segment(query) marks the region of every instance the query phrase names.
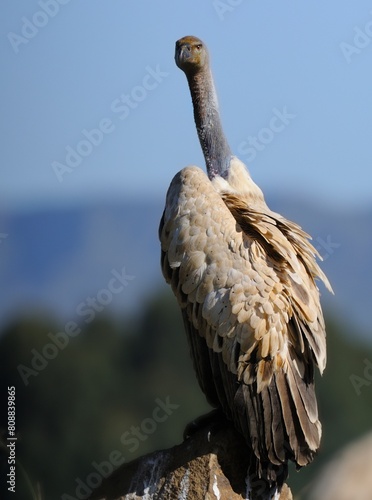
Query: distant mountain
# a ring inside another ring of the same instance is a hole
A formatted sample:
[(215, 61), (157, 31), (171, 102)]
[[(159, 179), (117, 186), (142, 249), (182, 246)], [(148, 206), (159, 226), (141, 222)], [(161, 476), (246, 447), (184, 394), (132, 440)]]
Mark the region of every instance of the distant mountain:
[[(26, 309), (48, 311), (65, 321), (74, 319), (90, 308), (109, 308), (118, 313), (138, 310), (144, 299), (160, 286), (164, 286), (159, 264), (159, 244), (157, 234), (158, 225), (163, 209), (163, 201), (141, 201), (137, 203), (120, 203), (110, 202), (70, 209), (55, 209), (26, 213), (12, 213), (0, 215), (0, 277), (2, 285), (0, 292), (0, 313), (3, 318), (9, 318)], [(371, 271), (370, 252), (372, 245), (372, 210), (361, 213), (336, 213), (303, 199), (283, 198), (266, 196), (271, 208), (298, 223), (313, 236), (313, 244), (324, 258), (323, 267), (334, 288), (336, 295), (332, 296), (322, 287), (323, 303), (367, 336), (371, 334), (372, 312), (370, 292)], [(124, 286), (114, 279), (117, 274), (128, 277)]]

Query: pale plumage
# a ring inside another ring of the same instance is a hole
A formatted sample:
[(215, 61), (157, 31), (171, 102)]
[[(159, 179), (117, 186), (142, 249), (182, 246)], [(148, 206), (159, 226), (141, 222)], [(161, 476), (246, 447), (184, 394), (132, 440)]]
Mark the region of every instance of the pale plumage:
[[(229, 155), (226, 169), (226, 154), (231, 154), (224, 143), (222, 160), (218, 158), (218, 149), (211, 169), (206, 155), (208, 177), (199, 167), (187, 167), (176, 174), (168, 190), (165, 208), (159, 231), (162, 251), (162, 269), (165, 279), (171, 286), (181, 308), (198, 380), (210, 403), (221, 407), (250, 445), (257, 460), (256, 473), (271, 485), (280, 487), (287, 474), (287, 460), (293, 460), (299, 467), (309, 463), (319, 446), (321, 431), (314, 388), (313, 371), (314, 362), (322, 372), (326, 362), (325, 329), (315, 278), (321, 278), (329, 289), (329, 282), (316, 263), (317, 252), (308, 240), (309, 236), (298, 226), (268, 209), (261, 191), (253, 182), (245, 166), (235, 157)], [(184, 44), (203, 44), (199, 39), (188, 37), (178, 42), (178, 48)], [(201, 143), (206, 136), (198, 130)], [(186, 72), (192, 92), (191, 76), (181, 67)], [(195, 116), (198, 111), (193, 98)]]

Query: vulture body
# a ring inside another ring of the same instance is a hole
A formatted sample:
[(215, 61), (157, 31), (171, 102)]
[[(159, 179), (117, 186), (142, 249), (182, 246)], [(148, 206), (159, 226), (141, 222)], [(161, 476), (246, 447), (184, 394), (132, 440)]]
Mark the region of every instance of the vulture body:
[(311, 462), (320, 444), (321, 431), (314, 388), (314, 364), (322, 372), (326, 363), (325, 327), (315, 279), (320, 278), (331, 291), (330, 284), (316, 262), (317, 252), (309, 241), (309, 236), (298, 226), (268, 208), (261, 190), (252, 180), (244, 164), (232, 154), (222, 131), (207, 49), (201, 40), (195, 37), (185, 37), (176, 42), (176, 63), (186, 74), (192, 96), (196, 126), (206, 162), (208, 176), (198, 167), (186, 167), (174, 176), (168, 191), (165, 208), (159, 229), (162, 271), (166, 280), (171, 286), (181, 309), (198, 381), (210, 404), (221, 409), (243, 435), (252, 452), (251, 468), (248, 472), (252, 498), (271, 499), (278, 493), (287, 476), (287, 464), (290, 459), (300, 468)]

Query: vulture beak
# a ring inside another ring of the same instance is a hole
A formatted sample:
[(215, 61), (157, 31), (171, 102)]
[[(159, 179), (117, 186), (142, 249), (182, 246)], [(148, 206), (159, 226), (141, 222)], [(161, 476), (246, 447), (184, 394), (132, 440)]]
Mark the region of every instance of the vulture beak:
[(192, 53), (190, 44), (177, 42), (176, 44), (175, 59), (176, 65), (179, 67), (183, 64), (188, 62), (188, 59), (190, 59)]

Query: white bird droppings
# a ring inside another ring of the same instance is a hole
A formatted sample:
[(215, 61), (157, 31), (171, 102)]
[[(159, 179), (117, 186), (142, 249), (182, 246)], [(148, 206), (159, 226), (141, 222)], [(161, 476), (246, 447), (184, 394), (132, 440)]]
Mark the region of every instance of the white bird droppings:
[(180, 486), (180, 490), (181, 490), (178, 496), (177, 500), (187, 500), (188, 496), (189, 488), (189, 476), (190, 472), (189, 469), (187, 469), (181, 481)]
[(214, 480), (213, 487), (213, 491), (217, 499), (218, 500), (220, 500), (221, 499), (221, 495), (218, 487), (218, 483), (216, 474), (214, 474)]

